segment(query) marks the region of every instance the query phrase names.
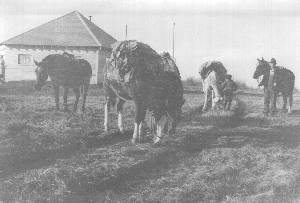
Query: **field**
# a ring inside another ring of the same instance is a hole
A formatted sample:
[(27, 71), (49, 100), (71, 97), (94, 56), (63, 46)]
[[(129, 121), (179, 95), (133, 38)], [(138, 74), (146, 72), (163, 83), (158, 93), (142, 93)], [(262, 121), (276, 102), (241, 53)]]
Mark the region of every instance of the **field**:
[[(103, 113), (104, 100), (102, 89), (96, 86), (91, 87), (88, 95), (86, 112), (79, 111), (75, 113), (55, 110), (53, 92), (49, 84), (39, 92), (34, 90), (32, 82), (10, 82), (0, 85), (0, 202), (49, 202), (53, 203), (64, 202), (76, 203), (91, 202), (149, 202), (156, 203), (197, 202), (250, 203), (262, 202), (287, 203), (300, 202), (300, 94), (295, 95), (292, 115), (286, 115), (279, 110), (275, 117), (266, 117), (261, 114), (263, 107), (263, 96), (260, 90), (239, 90), (235, 97), (231, 111), (218, 110), (201, 112), (203, 97), (200, 87), (185, 87), (186, 102), (183, 107), (182, 121), (174, 136), (165, 137), (160, 146), (153, 146), (151, 135), (146, 142), (134, 145), (130, 143), (133, 130), (133, 107), (131, 101), (125, 104), (125, 136), (117, 131), (116, 112), (111, 112), (110, 133), (103, 133), (104, 111)], [(70, 110), (74, 100), (74, 95), (70, 94), (69, 100)], [(282, 98), (279, 98), (278, 108), (282, 105)]]

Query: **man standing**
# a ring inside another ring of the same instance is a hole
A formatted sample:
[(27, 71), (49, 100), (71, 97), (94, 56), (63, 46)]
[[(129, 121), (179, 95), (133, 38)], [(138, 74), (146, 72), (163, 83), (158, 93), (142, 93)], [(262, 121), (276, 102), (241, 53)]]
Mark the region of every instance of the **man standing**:
[(0, 81), (1, 83), (5, 81), (5, 65), (6, 67), (5, 62), (2, 55), (0, 57), (0, 72), (1, 70), (0, 75)]
[[(272, 117), (275, 114), (276, 108), (277, 90), (276, 86), (277, 84), (278, 67), (275, 65), (277, 64), (275, 59), (273, 57), (269, 63), (271, 66), (270, 72), (269, 75), (268, 84), (266, 88), (265, 86), (264, 93), (264, 113), (266, 116), (269, 112)], [(269, 104), (270, 105), (270, 109), (269, 106)], [(271, 103), (271, 106), (270, 104)]]
[[(231, 104), (233, 97), (233, 93), (237, 90), (237, 86), (235, 82), (231, 79), (232, 77), (231, 75), (227, 75), (225, 79), (225, 81), (222, 85), (222, 90), (224, 94), (225, 99), (223, 109), (225, 110), (227, 105), (227, 111), (228, 110), (230, 110)], [(228, 102), (228, 107), (227, 104)]]

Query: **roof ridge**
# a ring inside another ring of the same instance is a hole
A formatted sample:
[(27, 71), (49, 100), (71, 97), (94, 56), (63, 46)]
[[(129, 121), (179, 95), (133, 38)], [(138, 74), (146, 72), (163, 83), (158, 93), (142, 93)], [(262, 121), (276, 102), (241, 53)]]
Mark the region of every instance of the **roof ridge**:
[(84, 18), (95, 26), (106, 34), (111, 37), (117, 41), (117, 40), (105, 31), (101, 28), (91, 21), (90, 21), (80, 13), (78, 11), (78, 13), (84, 17)]
[(18, 35), (16, 35), (16, 36), (6, 40), (0, 43), (1, 44), (2, 44), (10, 40), (13, 40), (15, 38), (25, 34), (36, 29), (49, 23), (64, 17), (71, 14), (75, 12), (75, 13), (79, 11), (74, 10), (76, 11), (72, 11), (72, 12), (62, 16), (54, 19), (50, 21), (38, 26), (27, 31)]
[(96, 42), (99, 46), (103, 46), (101, 44), (93, 33), (85, 22), (82, 18), (83, 17), (85, 17), (77, 11), (74, 11), (80, 20), (88, 31), (92, 36)]

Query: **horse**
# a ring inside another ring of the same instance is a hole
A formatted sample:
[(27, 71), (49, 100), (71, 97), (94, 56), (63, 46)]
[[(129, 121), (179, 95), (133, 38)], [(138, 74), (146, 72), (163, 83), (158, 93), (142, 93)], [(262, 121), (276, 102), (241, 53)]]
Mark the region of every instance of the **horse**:
[[(283, 111), (290, 113), (291, 113), (292, 104), (293, 100), (293, 93), (295, 80), (295, 76), (293, 72), (283, 67), (277, 65), (278, 69), (277, 76), (278, 80), (276, 82), (276, 90), (275, 88), (276, 93), (280, 93), (281, 92), (283, 99)], [(270, 64), (262, 58), (261, 60), (257, 58), (258, 62), (258, 65), (257, 63), (256, 69), (253, 75), (253, 77), (255, 80), (256, 78), (259, 83), (259, 86), (264, 86), (265, 90), (268, 86), (268, 81), (271, 68)], [(288, 110), (286, 109), (287, 103), (287, 98), (289, 98), (289, 103)], [(262, 80), (259, 82), (259, 78), (261, 78), (262, 76)]]
[(212, 109), (214, 109), (217, 102), (222, 101), (223, 99), (221, 86), (221, 82), (224, 81), (227, 74), (227, 71), (225, 67), (219, 62), (214, 61), (212, 62), (207, 62), (203, 64), (202, 65), (199, 71), (200, 76), (201, 74), (202, 81), (203, 91), (205, 95), (204, 105), (203, 106), (202, 111), (206, 111), (209, 105), (208, 103), (210, 94), (210, 90), (211, 91), (212, 105)]
[(164, 135), (169, 133), (173, 134), (179, 122), (182, 111), (181, 108), (185, 101), (183, 98), (183, 88), (180, 76), (177, 75), (176, 72), (164, 72), (162, 65), (162, 60), (158, 54), (147, 45), (140, 42), (132, 41), (115, 42), (111, 47), (115, 47), (113, 50), (112, 58), (107, 61), (104, 68), (105, 75), (103, 87), (104, 86), (106, 102), (105, 103), (105, 116), (104, 127), (106, 132), (108, 132), (108, 113), (111, 107), (116, 106), (118, 115), (118, 126), (121, 133), (124, 133), (123, 121), (123, 116), (122, 112), (124, 103), (129, 100), (133, 101), (135, 110), (134, 129), (132, 140), (133, 144), (142, 140), (142, 125), (146, 116), (147, 124), (151, 131), (155, 131), (156, 135), (155, 144), (159, 142)]
[(76, 96), (76, 99), (73, 107), (73, 111), (77, 110), (78, 103), (80, 95), (80, 87), (82, 87), (83, 93), (83, 98), (82, 111), (86, 110), (85, 109), (85, 103), (90, 82), (90, 79), (92, 75), (92, 70), (91, 66), (87, 60), (81, 59), (75, 59), (66, 57), (60, 54), (47, 55), (41, 62), (34, 61), (37, 68), (35, 69), (36, 77), (35, 90), (41, 90), (42, 86), (44, 86), (47, 79), (50, 78), (54, 91), (55, 97), (56, 109), (59, 110), (59, 88), (61, 85), (64, 89), (64, 93), (63, 97), (64, 101), (63, 103), (64, 107), (64, 111), (68, 111), (67, 101), (68, 93), (69, 88), (72, 88)]

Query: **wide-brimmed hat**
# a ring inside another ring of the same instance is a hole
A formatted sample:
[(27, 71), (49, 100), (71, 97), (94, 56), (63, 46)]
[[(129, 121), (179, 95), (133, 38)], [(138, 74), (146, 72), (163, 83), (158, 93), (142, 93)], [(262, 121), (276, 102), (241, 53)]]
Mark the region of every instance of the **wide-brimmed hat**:
[(276, 61), (273, 57), (269, 63), (277, 64), (276, 63)]
[(224, 78), (229, 79), (233, 78), (232, 77), (232, 75), (228, 75)]

